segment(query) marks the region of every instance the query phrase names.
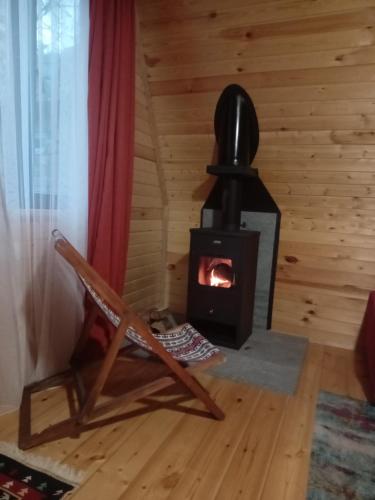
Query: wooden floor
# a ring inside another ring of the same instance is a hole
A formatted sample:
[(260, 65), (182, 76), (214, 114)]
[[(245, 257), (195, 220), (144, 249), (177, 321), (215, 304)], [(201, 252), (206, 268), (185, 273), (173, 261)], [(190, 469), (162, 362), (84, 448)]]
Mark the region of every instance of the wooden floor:
[[(83, 434), (80, 439), (65, 439), (33, 449), (33, 452), (50, 457), (85, 471), (86, 480), (74, 496), (74, 500), (99, 498), (137, 500), (147, 499), (152, 500), (166, 499), (227, 500), (235, 499), (254, 500), (301, 500), (305, 498), (316, 398), (320, 389), (363, 399), (363, 392), (354, 368), (354, 354), (349, 351), (310, 344), (297, 394), (293, 397), (278, 394), (252, 386), (233, 383), (204, 376), (203, 380), (227, 415), (222, 423), (194, 414), (194, 409), (200, 408), (199, 404), (190, 402), (186, 407), (190, 414), (168, 408), (168, 403), (176, 395), (164, 394), (159, 409), (147, 413), (140, 404), (132, 406), (132, 418)], [(33, 401), (35, 429), (41, 428), (64, 414), (65, 391), (58, 389), (38, 394)], [(17, 414), (0, 416), (0, 440), (15, 442), (17, 431)]]

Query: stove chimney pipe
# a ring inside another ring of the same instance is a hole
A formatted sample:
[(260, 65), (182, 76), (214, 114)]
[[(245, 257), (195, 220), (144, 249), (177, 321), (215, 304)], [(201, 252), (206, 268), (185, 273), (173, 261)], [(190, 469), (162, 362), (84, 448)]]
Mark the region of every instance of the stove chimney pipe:
[(249, 167), (256, 154), (259, 142), (259, 131), (257, 118), (254, 106), (249, 96), (243, 88), (236, 84), (232, 84), (225, 88), (220, 97), (216, 106), (214, 122), (216, 139), (218, 148), (218, 161), (216, 166), (209, 166), (207, 171), (220, 177), (223, 183), (222, 198), (222, 226), (225, 231), (238, 231), (240, 227), (242, 195), (242, 187), (241, 176), (246, 175), (255, 175), (255, 170)]
[(219, 99), (216, 107), (214, 120), (216, 140), (218, 145), (218, 165), (224, 166), (247, 167), (250, 165), (256, 154), (259, 142), (259, 132), (258, 123), (254, 106), (249, 96), (243, 88), (235, 84), (226, 87), (222, 93)]

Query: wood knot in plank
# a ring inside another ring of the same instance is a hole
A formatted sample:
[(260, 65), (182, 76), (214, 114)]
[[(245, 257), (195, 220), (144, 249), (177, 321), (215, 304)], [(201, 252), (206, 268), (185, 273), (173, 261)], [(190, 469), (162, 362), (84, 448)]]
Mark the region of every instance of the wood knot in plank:
[(145, 54), (144, 57), (146, 64), (149, 67), (154, 67), (156, 64), (160, 62), (160, 58), (154, 57), (150, 57)]
[(298, 258), (294, 256), (285, 256), (285, 261), (289, 263), (296, 263), (298, 262)]
[(165, 489), (173, 489), (177, 484), (180, 479), (180, 475), (176, 472), (173, 473), (162, 479), (162, 484)]

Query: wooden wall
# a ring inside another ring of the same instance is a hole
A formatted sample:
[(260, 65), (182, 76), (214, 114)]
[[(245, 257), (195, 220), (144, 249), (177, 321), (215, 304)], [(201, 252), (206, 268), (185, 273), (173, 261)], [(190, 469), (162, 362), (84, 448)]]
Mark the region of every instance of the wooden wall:
[(213, 182), (204, 171), (214, 152), (213, 115), (219, 94), (227, 84), (238, 83), (248, 91), (256, 106), (261, 129), (260, 148), (254, 164), (282, 211), (282, 225), (273, 327), (278, 330), (308, 337), (313, 341), (352, 348), (355, 342), (369, 290), (375, 289), (375, 15), (375, 0), (138, 0), (142, 42), (158, 135), (158, 141), (169, 201), (167, 299), (172, 309), (183, 312), (185, 305), (189, 228), (199, 225), (200, 209)]
[(150, 99), (147, 80), (145, 76), (143, 58), (138, 49), (137, 53), (136, 76), (135, 149), (133, 193), (129, 248), (124, 296), (128, 303), (140, 312), (163, 305), (164, 291), (165, 246), (166, 242), (164, 224), (165, 226), (166, 204), (165, 185), (158, 163), (157, 139), (153, 123), (153, 115), (150, 106)]

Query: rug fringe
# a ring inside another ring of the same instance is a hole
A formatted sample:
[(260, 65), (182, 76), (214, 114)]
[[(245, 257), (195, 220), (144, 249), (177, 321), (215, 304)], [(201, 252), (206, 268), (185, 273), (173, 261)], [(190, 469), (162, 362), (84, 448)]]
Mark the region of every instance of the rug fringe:
[(3, 453), (11, 458), (31, 467), (35, 467), (39, 470), (54, 477), (59, 480), (66, 481), (77, 487), (83, 480), (85, 475), (83, 471), (77, 470), (66, 464), (59, 463), (48, 457), (39, 456), (32, 453), (25, 452), (19, 449), (15, 443), (0, 442), (0, 453)]

